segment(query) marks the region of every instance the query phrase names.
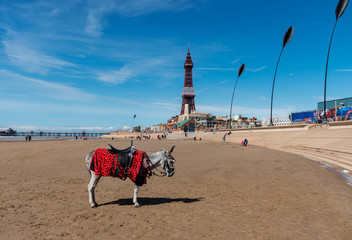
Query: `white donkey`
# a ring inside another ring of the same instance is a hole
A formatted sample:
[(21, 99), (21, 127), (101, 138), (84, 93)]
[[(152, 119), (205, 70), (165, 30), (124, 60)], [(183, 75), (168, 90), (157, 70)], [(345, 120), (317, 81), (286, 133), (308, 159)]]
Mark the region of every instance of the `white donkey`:
[[(160, 172), (164, 176), (173, 177), (175, 169), (174, 166), (174, 162), (176, 161), (171, 154), (175, 147), (174, 145), (169, 152), (162, 149), (161, 151), (153, 153), (147, 153), (149, 161), (150, 170), (156, 169), (157, 167), (161, 165), (165, 172)], [(100, 175), (96, 175), (94, 171), (90, 170), (91, 163), (95, 150), (91, 152), (86, 156), (86, 162), (88, 170), (91, 176), (90, 183), (89, 181), (88, 188), (89, 198), (89, 202), (92, 208), (98, 207), (98, 205), (95, 200), (94, 190), (97, 184), (101, 177)], [(133, 203), (135, 204), (135, 208), (141, 206), (137, 200), (139, 190), (139, 186), (135, 184), (134, 188), (134, 192)], [(146, 159), (143, 159), (144, 166), (148, 166), (147, 165)]]

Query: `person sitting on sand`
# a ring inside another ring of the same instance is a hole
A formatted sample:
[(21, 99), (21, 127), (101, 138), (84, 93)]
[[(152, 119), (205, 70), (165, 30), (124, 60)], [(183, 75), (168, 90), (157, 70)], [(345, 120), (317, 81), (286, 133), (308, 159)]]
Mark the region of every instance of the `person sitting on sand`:
[(246, 139), (244, 140), (243, 140), (241, 144), (244, 146), (248, 146), (248, 140)]

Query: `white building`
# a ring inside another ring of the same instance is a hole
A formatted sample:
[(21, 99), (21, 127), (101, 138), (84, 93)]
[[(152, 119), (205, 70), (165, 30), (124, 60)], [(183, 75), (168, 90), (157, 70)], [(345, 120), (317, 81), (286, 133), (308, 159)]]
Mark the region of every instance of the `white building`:
[[(275, 116), (277, 117), (273, 117), (272, 119), (274, 126), (287, 126), (292, 125), (292, 121), (290, 120), (288, 116)], [(263, 126), (269, 126), (270, 122), (270, 117), (264, 117), (262, 123)]]

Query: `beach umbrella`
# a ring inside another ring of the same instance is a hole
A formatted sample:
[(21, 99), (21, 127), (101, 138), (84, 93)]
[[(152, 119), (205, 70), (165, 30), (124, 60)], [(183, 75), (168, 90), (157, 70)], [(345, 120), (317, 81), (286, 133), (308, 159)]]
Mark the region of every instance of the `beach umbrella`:
[(323, 123), (327, 124), (326, 107), (326, 94), (327, 76), (328, 67), (329, 57), (330, 51), (333, 37), (337, 23), (338, 19), (342, 16), (348, 5), (349, 1), (350, 0), (340, 0), (335, 10), (336, 19), (335, 22), (330, 40), (327, 57), (325, 74), (324, 93), (324, 110)]
[(272, 114), (273, 98), (274, 90), (276, 75), (278, 67), (281, 57), (283, 50), (288, 43), (292, 38), (294, 32), (294, 28), (291, 26), (286, 32), (283, 39), (283, 44), (276, 67), (274, 77), (272, 89), (271, 102), (270, 122), (269, 126), (274, 126), (272, 120)]
[(232, 107), (234, 95), (238, 80), (240, 76), (241, 76), (245, 69), (245, 64), (242, 64), (239, 69), (238, 71), (238, 75), (233, 91), (231, 103), (230, 112), (230, 119), (229, 128), (231, 129), (232, 112)]

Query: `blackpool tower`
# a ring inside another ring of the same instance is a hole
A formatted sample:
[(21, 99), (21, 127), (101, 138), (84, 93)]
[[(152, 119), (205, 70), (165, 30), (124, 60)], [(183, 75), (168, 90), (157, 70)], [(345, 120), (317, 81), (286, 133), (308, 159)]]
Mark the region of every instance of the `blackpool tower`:
[(185, 104), (188, 104), (188, 115), (193, 109), (195, 112), (195, 104), (194, 99), (195, 95), (192, 78), (192, 73), (193, 63), (191, 58), (189, 48), (188, 51), (186, 59), (184, 64), (185, 72), (184, 85), (182, 95), (182, 103), (180, 116), (181, 115), (185, 114)]

